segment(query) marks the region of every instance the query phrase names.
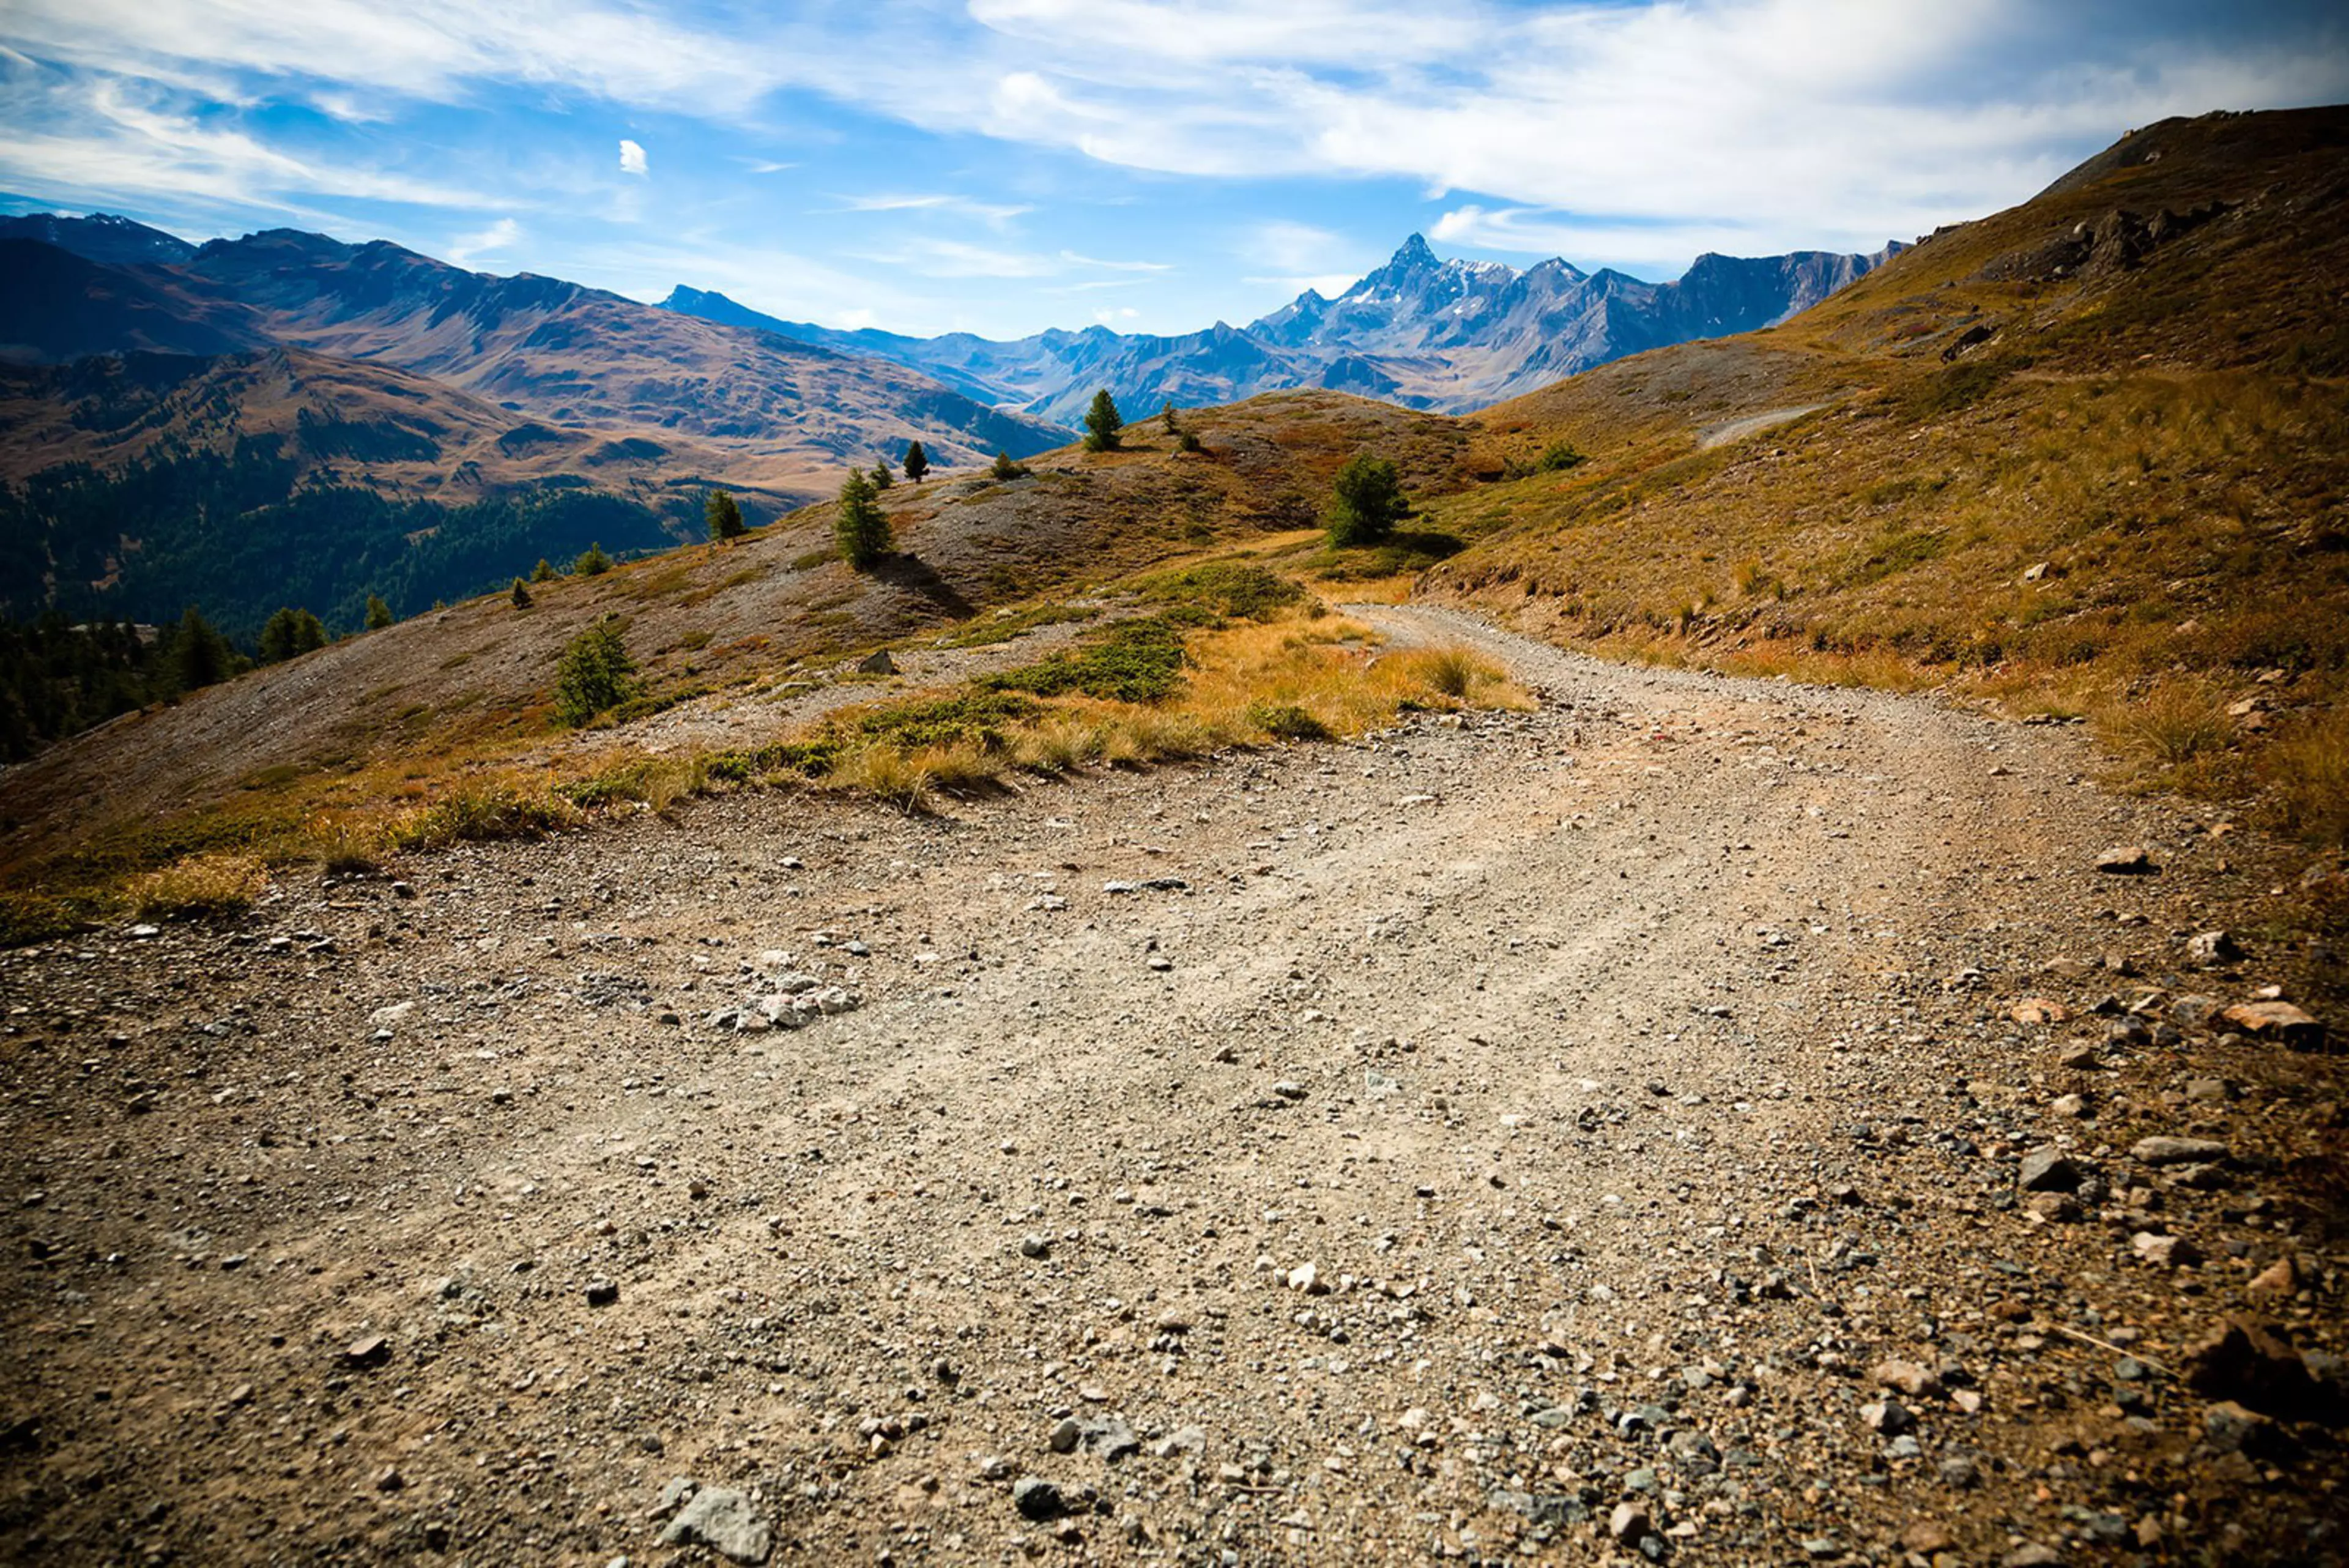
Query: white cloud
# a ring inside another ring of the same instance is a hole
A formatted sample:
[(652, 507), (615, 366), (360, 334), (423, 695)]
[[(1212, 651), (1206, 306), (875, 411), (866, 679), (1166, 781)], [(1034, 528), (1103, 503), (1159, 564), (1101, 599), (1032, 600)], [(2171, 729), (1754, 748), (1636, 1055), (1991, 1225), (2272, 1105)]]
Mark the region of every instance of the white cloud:
[(1112, 308), (1101, 308), (1092, 312), (1093, 317), (1098, 323), (1107, 326), (1113, 326), (1120, 321), (1130, 321), (1139, 318), (1142, 311), (1131, 306)]
[(470, 267), (476, 257), (498, 255), (512, 247), (522, 236), (521, 225), (512, 217), (502, 217), (481, 231), (458, 236), (450, 243), (445, 251), (445, 259), (460, 267)]
[(640, 143), (629, 139), (621, 139), (618, 143), (619, 168), (623, 173), (642, 178), (648, 174), (648, 161), (646, 151)]
[(858, 213), (936, 212), (977, 219), (1000, 230), (1012, 220), (1035, 211), (1032, 205), (992, 203), (957, 194), (874, 194), (843, 196), (841, 211)]
[(1073, 265), (1118, 272), (1141, 273), (1158, 273), (1171, 270), (1172, 264), (1140, 261), (1115, 261), (1094, 258), (1069, 250), (1060, 252), (1061, 259)]

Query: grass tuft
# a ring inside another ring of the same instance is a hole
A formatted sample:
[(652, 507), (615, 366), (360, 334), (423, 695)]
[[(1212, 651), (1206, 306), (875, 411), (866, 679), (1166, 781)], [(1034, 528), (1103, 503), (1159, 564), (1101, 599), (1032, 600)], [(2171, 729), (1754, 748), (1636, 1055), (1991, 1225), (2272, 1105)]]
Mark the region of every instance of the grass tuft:
[(267, 888), (267, 870), (258, 857), (233, 854), (197, 855), (134, 879), (129, 892), (133, 910), (144, 919), (229, 918), (245, 913)]

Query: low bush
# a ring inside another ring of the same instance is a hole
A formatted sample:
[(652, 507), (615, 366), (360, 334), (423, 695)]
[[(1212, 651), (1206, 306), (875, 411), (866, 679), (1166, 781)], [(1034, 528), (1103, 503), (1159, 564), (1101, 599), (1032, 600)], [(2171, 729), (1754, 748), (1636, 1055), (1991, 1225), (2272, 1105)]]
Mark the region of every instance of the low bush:
[(134, 879), (129, 891), (133, 910), (144, 919), (230, 917), (245, 913), (267, 888), (266, 868), (258, 857), (247, 855), (220, 854), (192, 857)]

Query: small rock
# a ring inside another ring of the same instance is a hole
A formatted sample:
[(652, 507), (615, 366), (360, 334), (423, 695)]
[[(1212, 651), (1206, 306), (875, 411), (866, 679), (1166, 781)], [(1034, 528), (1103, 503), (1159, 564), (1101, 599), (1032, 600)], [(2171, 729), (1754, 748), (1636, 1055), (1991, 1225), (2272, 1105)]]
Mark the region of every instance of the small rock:
[(1300, 1101), (1306, 1097), (1308, 1091), (1302, 1084), (1288, 1080), (1282, 1080), (1272, 1085), (1272, 1092), (1280, 1098), (1291, 1101)]
[(396, 1491), (403, 1489), (407, 1483), (401, 1472), (396, 1467), (386, 1467), (375, 1476), (374, 1484), (377, 1490), (387, 1492)]
[(665, 1545), (702, 1544), (737, 1563), (754, 1564), (765, 1562), (771, 1549), (771, 1530), (752, 1511), (747, 1496), (730, 1489), (708, 1487), (698, 1490), (663, 1531), (658, 1539)]
[(2058, 1055), (2059, 1065), (2067, 1070), (2075, 1071), (2093, 1071), (2101, 1067), (2103, 1064), (2094, 1044), (2081, 1041), (2068, 1046)]
[(2014, 1004), (2009, 1010), (2009, 1016), (2013, 1022), (2026, 1025), (2044, 1026), (2061, 1023), (2069, 1019), (2070, 1012), (2059, 1003), (2046, 998), (2028, 998)]
[(2229, 1158), (2230, 1150), (2225, 1144), (2207, 1139), (2177, 1137), (2157, 1136), (2140, 1139), (2130, 1147), (2131, 1158), (2143, 1164), (2157, 1166), (2223, 1161)]
[(1019, 1250), (1022, 1255), (1028, 1258), (1040, 1260), (1048, 1257), (1051, 1247), (1051, 1239), (1050, 1235), (1040, 1232), (1032, 1232), (1023, 1236), (1019, 1245)]
[(1074, 1452), (1083, 1434), (1083, 1425), (1072, 1417), (1061, 1419), (1053, 1429), (1048, 1439), (1048, 1446), (1052, 1453), (1064, 1455)]
[(2024, 1201), (2025, 1210), (2044, 1220), (2054, 1222), (2070, 1222), (2079, 1219), (2083, 1211), (2081, 1204), (2073, 1194), (2063, 1192), (2041, 1192), (2027, 1195)]
[(2312, 1016), (2290, 1002), (2280, 1001), (2261, 1001), (2228, 1007), (2220, 1015), (2222, 1020), (2254, 1038), (2271, 1039), (2297, 1048), (2318, 1048), (2324, 1043), (2325, 1028)]
[(2282, 1256), (2248, 1282), (2245, 1293), (2255, 1300), (2272, 1301), (2288, 1300), (2298, 1293), (2301, 1284), (2295, 1264), (2289, 1255)]
[(1969, 1490), (1979, 1483), (1980, 1474), (1978, 1463), (1971, 1455), (1952, 1454), (1944, 1457), (1938, 1465), (1938, 1471), (1944, 1484), (1957, 1490)]
[(602, 1307), (616, 1303), (619, 1298), (619, 1287), (616, 1282), (599, 1276), (590, 1281), (584, 1289), (585, 1299), (590, 1307)]
[(2060, 1553), (2051, 1547), (2036, 1542), (2027, 1542), (2005, 1554), (2000, 1561), (2000, 1568), (2059, 1568), (2063, 1560)]
[(2226, 965), (2240, 960), (2246, 955), (2229, 931), (2215, 930), (2197, 934), (2187, 941), (2188, 957), (2193, 961), (2206, 968)]
[(1610, 1538), (1619, 1542), (1635, 1543), (1652, 1532), (1651, 1518), (1646, 1510), (1632, 1502), (1627, 1501), (1616, 1504), (1608, 1520), (1608, 1531)]
[(2109, 847), (2097, 857), (2095, 867), (2099, 872), (2120, 875), (2152, 875), (2158, 869), (2146, 846), (2138, 844)]
[(2214, 1453), (2243, 1452), (2256, 1458), (2272, 1457), (2286, 1446), (2272, 1419), (2233, 1401), (2218, 1401), (2206, 1407), (2204, 1414), (2204, 1441)]
[(1911, 1521), (1903, 1531), (1899, 1538), (1902, 1545), (1909, 1551), (1930, 1558), (1935, 1554), (1952, 1550), (1956, 1544), (1956, 1539), (1946, 1527), (1931, 1521), (1917, 1520)]
[(2024, 1156), (2018, 1170), (2018, 1188), (2024, 1192), (2068, 1192), (2077, 1190), (2085, 1174), (2067, 1158), (2054, 1148), (2041, 1148)]
[(1892, 1437), (1912, 1430), (1916, 1424), (1914, 1415), (1898, 1401), (1888, 1397), (1882, 1401), (1864, 1405), (1860, 1411), (1862, 1420), (1872, 1430), (1888, 1437)]
[(1047, 1521), (1060, 1517), (1067, 1511), (1067, 1501), (1059, 1487), (1050, 1480), (1033, 1476), (1022, 1478), (1013, 1485), (1012, 1493), (1014, 1506), (1022, 1517), (1037, 1521)]
[(875, 652), (860, 660), (856, 666), (857, 672), (867, 674), (898, 674), (898, 666), (885, 649)]
[(1307, 1262), (1288, 1270), (1283, 1280), (1289, 1290), (1310, 1295), (1327, 1293), (1328, 1287), (1319, 1279), (1317, 1267), (1312, 1262)]
[(2187, 1354), (2186, 1377), (2189, 1386), (2209, 1400), (2230, 1400), (2263, 1413), (2288, 1419), (2337, 1420), (2341, 1414), (2337, 1394), (2319, 1383), (2281, 1327), (2264, 1319), (2230, 1315)]
[(2132, 1236), (2132, 1248), (2140, 1259), (2152, 1266), (2166, 1268), (2196, 1266), (2202, 1261), (2202, 1255), (2190, 1241), (2183, 1237), (2140, 1231)]
[(347, 1366), (359, 1368), (370, 1368), (381, 1366), (390, 1358), (390, 1346), (387, 1338), (379, 1334), (372, 1334), (358, 1339), (346, 1347), (342, 1359)]
[(1895, 1390), (1914, 1398), (1928, 1398), (1941, 1394), (1942, 1386), (1938, 1376), (1921, 1366), (1905, 1361), (1889, 1360), (1877, 1366), (1870, 1374), (1877, 1386)]
[(2083, 1119), (2089, 1114), (2089, 1103), (2085, 1096), (2075, 1093), (2060, 1096), (2049, 1105), (2052, 1113), (2071, 1119)]

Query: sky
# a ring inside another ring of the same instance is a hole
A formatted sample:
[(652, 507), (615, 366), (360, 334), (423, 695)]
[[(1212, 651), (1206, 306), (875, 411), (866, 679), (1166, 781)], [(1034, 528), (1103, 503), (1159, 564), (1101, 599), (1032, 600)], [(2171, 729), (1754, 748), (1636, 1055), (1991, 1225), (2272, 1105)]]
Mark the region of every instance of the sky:
[(482, 272), (552, 274), (652, 301), (678, 283), (720, 291), (769, 314), (836, 326), (1012, 337), (1054, 327), (1174, 333), (1257, 317), (1311, 286), (1334, 294), (1419, 232), (1442, 254), (1527, 265), (1550, 255), (1661, 281), (1705, 251), (1871, 250), (2020, 202), (2128, 130), (2169, 115), (2349, 101), (2349, 32), (2329, 4), (2216, 5), (2189, 0), (1680, 0), (1676, 3), (1513, 4), (1498, 0), (814, 0), (797, 5), (585, 0), (12, 0), (0, 12), (0, 212), (113, 211), (195, 239), (286, 226), (398, 243)]

